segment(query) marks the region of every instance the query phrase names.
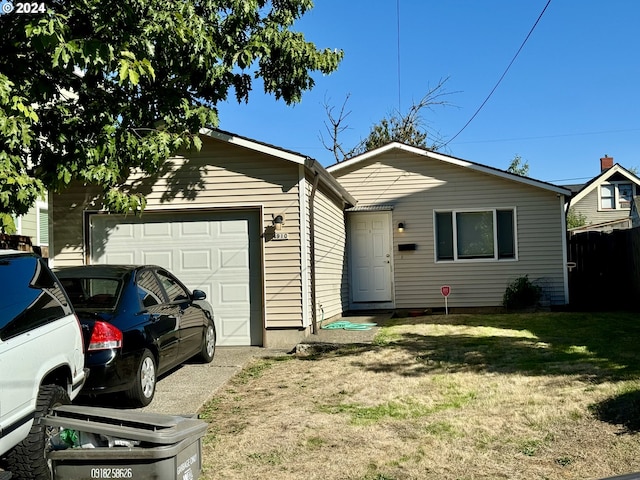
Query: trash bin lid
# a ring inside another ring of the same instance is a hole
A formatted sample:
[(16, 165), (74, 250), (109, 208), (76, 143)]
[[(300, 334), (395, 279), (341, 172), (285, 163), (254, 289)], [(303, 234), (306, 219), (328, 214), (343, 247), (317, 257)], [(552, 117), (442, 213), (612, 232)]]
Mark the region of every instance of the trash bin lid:
[(190, 437), (198, 437), (204, 435), (207, 428), (206, 422), (190, 416), (171, 415), (114, 409), (110, 408), (69, 405), (65, 405), (54, 408), (42, 421), (45, 425), (133, 440), (163, 445), (173, 444)]

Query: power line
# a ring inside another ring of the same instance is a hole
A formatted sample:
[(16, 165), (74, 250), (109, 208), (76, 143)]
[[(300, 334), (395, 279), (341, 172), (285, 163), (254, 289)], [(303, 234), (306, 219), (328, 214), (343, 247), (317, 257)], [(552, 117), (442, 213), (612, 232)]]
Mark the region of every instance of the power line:
[(472, 122), (491, 97), (506, 75), (536, 27), (545, 12), (551, 1), (552, 0), (548, 0), (545, 6), (527, 35), (512, 59), (498, 81), (489, 94), (467, 122), (457, 133), (442, 146), (446, 146), (465, 130), (468, 125)]
[(397, 26), (397, 66), (398, 88), (398, 112), (401, 112), (401, 79), (400, 56), (401, 51), (400, 42), (400, 0), (396, 0)]

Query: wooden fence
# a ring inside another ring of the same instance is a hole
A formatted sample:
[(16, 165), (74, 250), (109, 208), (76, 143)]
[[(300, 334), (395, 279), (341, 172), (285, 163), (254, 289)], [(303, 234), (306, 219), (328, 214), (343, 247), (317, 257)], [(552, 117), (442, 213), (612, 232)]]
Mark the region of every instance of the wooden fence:
[(568, 238), (568, 261), (577, 264), (569, 273), (570, 306), (575, 309), (586, 310), (640, 310), (640, 227), (626, 230), (615, 230), (609, 233), (599, 232), (586, 232), (574, 234)]

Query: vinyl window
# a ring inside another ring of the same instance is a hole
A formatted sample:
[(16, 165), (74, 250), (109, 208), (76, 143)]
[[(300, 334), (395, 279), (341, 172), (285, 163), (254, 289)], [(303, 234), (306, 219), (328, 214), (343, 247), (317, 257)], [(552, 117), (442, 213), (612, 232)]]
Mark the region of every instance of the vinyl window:
[(629, 209), (634, 195), (634, 184), (627, 182), (614, 182), (600, 185), (599, 189), (600, 199), (600, 209), (604, 210)]
[(435, 229), (436, 261), (493, 260), (513, 260), (517, 259), (515, 208), (504, 209), (445, 211), (435, 211)]

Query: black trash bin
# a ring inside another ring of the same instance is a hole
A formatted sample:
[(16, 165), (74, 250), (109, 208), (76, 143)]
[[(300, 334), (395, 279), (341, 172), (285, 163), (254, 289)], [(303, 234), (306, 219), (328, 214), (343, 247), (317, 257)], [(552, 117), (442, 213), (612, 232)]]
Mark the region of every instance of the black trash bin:
[(78, 433), (78, 446), (48, 452), (54, 480), (121, 479), (195, 480), (199, 477), (202, 465), (201, 452), (201, 440), (208, 426), (205, 422), (194, 417), (166, 415), (106, 408), (66, 405), (54, 409), (43, 421), (46, 425)]

